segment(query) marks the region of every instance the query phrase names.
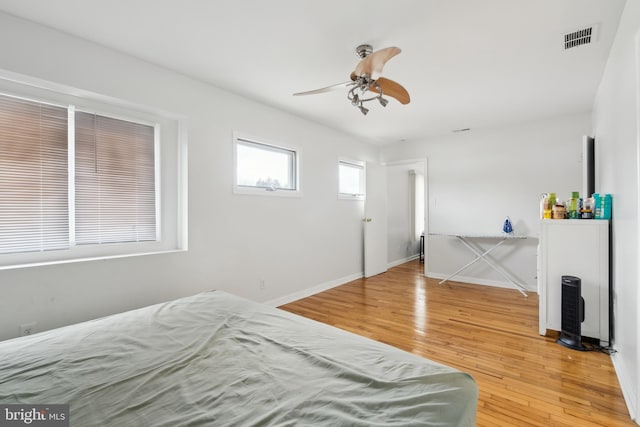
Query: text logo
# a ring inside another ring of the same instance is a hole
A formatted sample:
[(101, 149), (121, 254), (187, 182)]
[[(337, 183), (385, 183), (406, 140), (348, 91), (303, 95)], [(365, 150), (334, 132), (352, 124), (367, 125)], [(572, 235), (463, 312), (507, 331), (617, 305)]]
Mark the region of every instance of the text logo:
[(0, 427), (30, 426), (39, 427), (69, 427), (69, 405), (61, 404), (54, 404), (50, 405), (40, 404), (35, 405), (19, 404), (0, 404)]

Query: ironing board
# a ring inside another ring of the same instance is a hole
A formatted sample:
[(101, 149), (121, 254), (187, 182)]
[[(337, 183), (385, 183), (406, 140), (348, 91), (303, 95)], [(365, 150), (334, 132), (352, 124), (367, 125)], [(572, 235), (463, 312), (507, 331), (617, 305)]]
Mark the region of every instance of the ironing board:
[[(509, 233), (504, 233), (492, 235), (490, 234), (452, 234), (430, 233), (430, 235), (455, 237), (467, 248), (477, 256), (475, 258), (439, 282), (440, 285), (449, 280), (481, 259), (491, 267), (491, 268), (499, 273), (522, 294), (527, 298), (526, 288), (516, 280), (501, 266), (488, 256), (494, 250), (509, 240), (516, 239), (526, 239), (528, 236)], [(486, 250), (480, 247), (474, 240), (497, 240), (497, 242)]]

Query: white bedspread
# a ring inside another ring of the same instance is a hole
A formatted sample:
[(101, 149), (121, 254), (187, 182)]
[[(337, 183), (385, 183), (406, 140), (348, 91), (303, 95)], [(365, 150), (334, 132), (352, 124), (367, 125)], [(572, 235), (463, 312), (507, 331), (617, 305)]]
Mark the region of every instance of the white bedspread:
[(220, 291), (213, 291), (27, 337), (0, 342), (0, 403), (70, 404), (70, 426), (263, 426), (268, 425), (291, 426), (398, 426), (419, 425), (442, 426), (474, 426), (478, 391), (475, 381), (469, 375), (371, 340), (273, 308), (251, 302)]

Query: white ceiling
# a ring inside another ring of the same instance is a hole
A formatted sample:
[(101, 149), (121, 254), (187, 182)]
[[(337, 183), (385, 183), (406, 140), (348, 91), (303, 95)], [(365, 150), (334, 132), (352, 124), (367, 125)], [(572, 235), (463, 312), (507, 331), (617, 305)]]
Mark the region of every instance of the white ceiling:
[[(590, 111), (625, 0), (209, 0), (0, 0), (0, 10), (101, 44), (292, 113), (380, 144), (418, 140), (464, 128), (485, 128), (567, 114)], [(363, 42), (373, 45), (374, 50), (398, 45), (403, 52), (389, 61), (381, 74), (403, 85), (411, 95), (411, 103), (403, 106), (393, 99), (385, 109), (373, 102), (369, 114), (364, 116), (346, 100), (346, 89), (297, 98), (291, 94), (347, 81), (358, 60), (354, 48)], [(594, 43), (564, 51), (563, 34), (597, 23), (599, 32)]]

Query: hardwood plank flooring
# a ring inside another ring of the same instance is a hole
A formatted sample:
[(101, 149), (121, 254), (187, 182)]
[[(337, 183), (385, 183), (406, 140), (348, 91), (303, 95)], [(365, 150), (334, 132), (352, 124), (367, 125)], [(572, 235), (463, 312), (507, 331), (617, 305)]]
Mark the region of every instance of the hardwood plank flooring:
[(630, 418), (609, 355), (595, 351), (583, 352), (568, 349), (555, 343), (555, 337), (538, 336), (538, 299), (534, 292), (527, 299), (515, 290), (452, 282), (438, 285), (437, 280), (424, 278), (421, 265), (417, 260), (393, 268), (383, 274), (367, 279), (360, 279), (315, 295), (284, 305), (280, 308), (387, 344), (470, 373), (479, 385), (477, 426), (637, 426)]

